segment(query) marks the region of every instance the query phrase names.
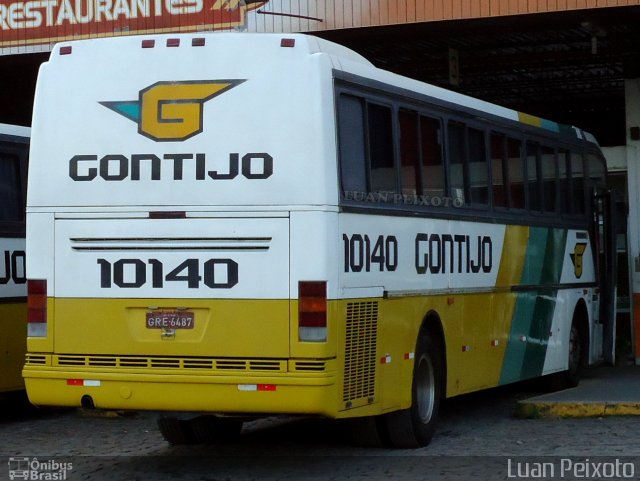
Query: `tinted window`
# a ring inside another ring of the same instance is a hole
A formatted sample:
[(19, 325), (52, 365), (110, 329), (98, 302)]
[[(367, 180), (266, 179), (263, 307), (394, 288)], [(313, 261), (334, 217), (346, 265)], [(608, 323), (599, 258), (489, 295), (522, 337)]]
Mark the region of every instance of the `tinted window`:
[(397, 186), (393, 150), (392, 117), (390, 108), (374, 104), (368, 104), (367, 108), (368, 112), (368, 125), (370, 168), (370, 190), (373, 192), (396, 192)]
[(19, 175), (20, 169), (20, 161), (18, 156), (2, 153), (0, 153), (0, 221), (22, 221), (24, 217), (23, 212), (22, 188)]
[(401, 176), (401, 186), (403, 194), (421, 194), (419, 187), (421, 186), (420, 173), (420, 149), (418, 129), (418, 113), (402, 110), (399, 114), (400, 136), (400, 154)]
[(445, 192), (445, 182), (441, 140), (441, 121), (421, 115), (420, 120), (420, 133), (421, 145), (423, 189), (423, 193), (432, 196), (443, 196)]
[(604, 187), (606, 184), (606, 165), (604, 160), (600, 156), (593, 153), (588, 153), (586, 157), (587, 159), (587, 165), (590, 182), (593, 187)]
[(570, 214), (571, 212), (570, 205), (571, 207), (571, 188), (569, 172), (570, 172), (570, 158), (569, 151), (561, 149), (558, 155), (558, 173), (560, 193), (559, 198), (559, 212), (563, 214)]
[(541, 155), (540, 159), (541, 163), (541, 170), (543, 191), (544, 212), (556, 212), (557, 194), (557, 180), (555, 151), (551, 148), (546, 146), (542, 146), (540, 151)]
[(364, 117), (364, 102), (356, 97), (345, 95), (340, 95), (338, 116), (339, 120), (339, 142), (341, 173), (342, 187), (344, 191), (367, 192), (367, 184), (365, 142)]
[(484, 132), (473, 128), (468, 128), (469, 182), (469, 187), (471, 202), (477, 204), (488, 204), (488, 178)]
[(572, 214), (583, 214), (586, 212), (585, 205), (584, 168), (583, 163), (583, 158), (581, 154), (575, 152), (571, 152), (571, 157), (570, 161), (571, 167), (571, 178), (572, 208)]
[(529, 198), (529, 209), (533, 211), (540, 211), (541, 209), (540, 188), (538, 174), (538, 145), (531, 142), (527, 142), (526, 158), (527, 172), (528, 200)]
[(507, 156), (508, 168), (507, 172), (510, 191), (510, 207), (518, 209), (525, 209), (524, 181), (524, 176), (523, 161), (521, 157), (521, 141), (515, 139), (509, 138), (507, 142)]
[(505, 137), (504, 135), (496, 133), (492, 133), (490, 138), (491, 146), (491, 159), (492, 181), (493, 205), (497, 207), (506, 207), (508, 199), (505, 184)]
[(454, 199), (460, 199), (464, 204), (465, 200), (464, 164), (465, 150), (465, 133), (464, 124), (456, 122), (449, 122), (448, 131), (449, 163), (449, 168), (451, 195)]

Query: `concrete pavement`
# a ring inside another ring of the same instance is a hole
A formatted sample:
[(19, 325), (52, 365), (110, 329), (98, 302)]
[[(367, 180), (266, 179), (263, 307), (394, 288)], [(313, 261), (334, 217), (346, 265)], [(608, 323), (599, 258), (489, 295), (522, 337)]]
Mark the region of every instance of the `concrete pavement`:
[(613, 367), (602, 367), (591, 368), (585, 371), (581, 382), (577, 387), (537, 396), (519, 401), (516, 407), (516, 416), (523, 418), (560, 417), (591, 417), (614, 416), (640, 416), (640, 367), (635, 366)]

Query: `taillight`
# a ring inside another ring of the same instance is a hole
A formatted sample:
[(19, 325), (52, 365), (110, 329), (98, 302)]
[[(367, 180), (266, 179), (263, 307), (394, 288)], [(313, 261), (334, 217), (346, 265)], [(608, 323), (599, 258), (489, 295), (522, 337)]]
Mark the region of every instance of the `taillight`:
[(298, 288), (299, 293), (298, 310), (299, 339), (302, 341), (327, 341), (327, 304), (326, 281), (300, 281)]
[(47, 337), (47, 280), (27, 280), (28, 299), (27, 303), (28, 307), (28, 337)]

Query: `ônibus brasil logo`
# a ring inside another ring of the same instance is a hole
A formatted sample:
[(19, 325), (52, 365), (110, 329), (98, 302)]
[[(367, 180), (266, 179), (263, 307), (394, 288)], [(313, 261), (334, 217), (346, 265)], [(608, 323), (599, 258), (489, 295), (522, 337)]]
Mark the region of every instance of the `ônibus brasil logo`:
[(138, 100), (128, 101), (104, 101), (99, 103), (104, 106), (138, 124), (138, 133), (158, 142), (171, 141), (183, 141), (200, 133), (203, 129), (203, 109), (204, 103), (244, 82), (244, 79), (231, 79), (229, 80), (194, 81), (160, 81), (145, 88), (139, 92)]

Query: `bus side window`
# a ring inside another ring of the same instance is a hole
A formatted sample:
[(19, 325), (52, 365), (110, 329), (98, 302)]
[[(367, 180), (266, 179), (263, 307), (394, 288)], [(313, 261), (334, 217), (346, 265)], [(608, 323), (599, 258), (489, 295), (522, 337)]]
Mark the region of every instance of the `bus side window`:
[(590, 189), (597, 187), (602, 187), (606, 186), (606, 165), (604, 160), (599, 156), (591, 152), (586, 155), (588, 176), (590, 184)]
[(491, 149), (492, 190), (493, 200), (494, 207), (505, 208), (508, 204), (508, 198), (505, 183), (506, 177), (505, 146), (505, 137), (503, 134), (492, 132), (490, 137)]
[(445, 192), (445, 182), (442, 149), (442, 126), (440, 120), (424, 116), (420, 116), (420, 129), (421, 151), (422, 163), (423, 193), (430, 196), (444, 196)]
[(521, 155), (521, 141), (510, 137), (507, 142), (508, 168), (508, 182), (510, 194), (510, 207), (516, 209), (525, 209), (524, 179), (524, 174), (523, 161)]
[(538, 149), (538, 144), (531, 142), (527, 142), (526, 145), (527, 182), (528, 190), (529, 210), (538, 212), (542, 210), (540, 190), (540, 185), (538, 173), (539, 154)]
[(559, 212), (562, 214), (571, 214), (571, 186), (569, 173), (570, 171), (570, 161), (569, 150), (561, 149), (558, 156), (559, 188), (560, 188), (559, 205)]
[(418, 132), (418, 113), (405, 110), (400, 110), (399, 115), (400, 149), (401, 181), (401, 193), (410, 195), (422, 194), (421, 190), (420, 169), (420, 138)]
[(584, 215), (586, 211), (585, 194), (583, 156), (579, 153), (575, 152), (571, 152), (571, 157), (570, 162), (571, 166), (572, 200), (572, 214)]
[(487, 166), (484, 131), (472, 128), (468, 128), (468, 156), (469, 184), (470, 200), (472, 204), (477, 204), (484, 205), (488, 204), (488, 177)]
[(556, 213), (557, 197), (557, 179), (556, 158), (554, 149), (547, 146), (541, 146), (541, 167), (543, 194), (544, 211), (548, 213)]
[(465, 184), (464, 159), (466, 155), (465, 150), (466, 143), (465, 140), (465, 128), (464, 124), (458, 122), (450, 121), (448, 124), (448, 142), (450, 190), (450, 194), (452, 198), (460, 200), (463, 204), (466, 202), (465, 189)]
[(22, 184), (20, 181), (20, 160), (19, 156), (6, 153), (0, 153), (0, 221), (20, 222), (24, 220), (22, 192)]
[(367, 192), (367, 178), (364, 119), (364, 101), (356, 97), (348, 95), (340, 95), (338, 104), (339, 144), (341, 179), (343, 192)]
[(397, 177), (394, 160), (394, 153), (391, 109), (387, 107), (371, 103), (367, 103), (368, 137), (370, 165), (370, 192), (397, 192)]

